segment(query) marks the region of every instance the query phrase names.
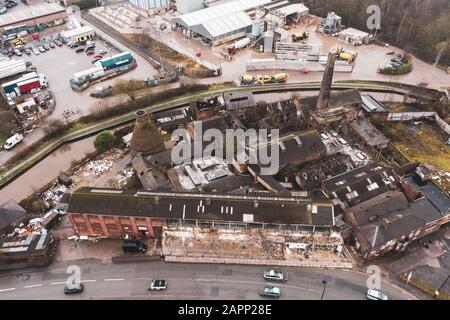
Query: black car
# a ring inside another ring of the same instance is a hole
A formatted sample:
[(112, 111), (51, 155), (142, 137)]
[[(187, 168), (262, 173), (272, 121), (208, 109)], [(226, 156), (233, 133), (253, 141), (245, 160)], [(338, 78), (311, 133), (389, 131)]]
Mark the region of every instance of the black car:
[(79, 47), (74, 51), (77, 53), (79, 53), (84, 52), (85, 48), (83, 47)]
[(6, 8), (11, 8), (15, 6), (15, 5), (11, 3), (7, 3), (5, 4)]
[(69, 284), (64, 287), (64, 294), (68, 295), (71, 294), (77, 294), (82, 293), (84, 289), (84, 285), (81, 283), (77, 283), (75, 284)]
[(50, 48), (48, 44), (44, 44), (43, 46), (45, 50), (48, 50), (46, 51), (50, 50)]
[(127, 254), (134, 253), (145, 253), (147, 250), (147, 245), (144, 243), (138, 240), (125, 240), (122, 246), (123, 251)]
[(25, 64), (27, 68), (28, 67), (32, 66), (32, 63), (29, 61), (28, 60)]

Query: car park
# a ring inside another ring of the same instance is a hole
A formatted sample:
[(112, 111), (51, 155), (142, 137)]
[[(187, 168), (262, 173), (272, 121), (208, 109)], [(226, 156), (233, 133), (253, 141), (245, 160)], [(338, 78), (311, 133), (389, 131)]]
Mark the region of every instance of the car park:
[(20, 50), (16, 49), (14, 49), (14, 54), (18, 56), (22, 56), (22, 52)]
[(90, 50), (85, 53), (89, 56), (94, 54), (95, 52), (92, 50)]
[(167, 289), (167, 281), (165, 280), (152, 280), (152, 281), (149, 288), (147, 289), (150, 291), (159, 290), (163, 290)]
[(55, 44), (53, 42), (49, 42), (50, 49), (51, 47), (52, 49), (55, 48)]
[(258, 292), (260, 296), (276, 298), (280, 297), (281, 293), (281, 292), (280, 288), (274, 286), (266, 285), (263, 289)]
[(373, 289), (369, 289), (366, 295), (367, 299), (372, 300), (389, 300), (388, 296), (381, 292)]
[(83, 292), (84, 290), (84, 285), (81, 283), (76, 283), (74, 284), (67, 284), (64, 288), (64, 294), (68, 295), (73, 294), (78, 294)]
[(76, 49), (75, 52), (78, 53), (84, 52), (84, 48), (82, 47), (80, 47)]
[(270, 270), (266, 270), (263, 275), (264, 279), (269, 280), (280, 281), (284, 282), (288, 280), (288, 277), (287, 273), (277, 269), (268, 269)]
[(92, 64), (94, 64), (98, 61), (102, 59), (100, 58), (95, 58), (92, 60)]

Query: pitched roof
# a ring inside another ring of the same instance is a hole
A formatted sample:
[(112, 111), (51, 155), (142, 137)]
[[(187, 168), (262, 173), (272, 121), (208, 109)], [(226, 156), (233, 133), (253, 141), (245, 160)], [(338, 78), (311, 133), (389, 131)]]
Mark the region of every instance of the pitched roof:
[(22, 207), (13, 200), (11, 199), (4, 203), (0, 206), (0, 230), (2, 230), (6, 228), (16, 221), (20, 219), (25, 217), (28, 213)]

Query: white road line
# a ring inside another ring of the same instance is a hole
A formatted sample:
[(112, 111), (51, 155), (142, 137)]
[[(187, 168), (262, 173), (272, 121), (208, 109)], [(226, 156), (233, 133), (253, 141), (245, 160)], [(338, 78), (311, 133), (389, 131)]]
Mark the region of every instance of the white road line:
[(81, 280), (81, 283), (95, 282), (98, 281), (94, 279), (92, 280)]
[(103, 280), (109, 282), (112, 281), (122, 281), (125, 279), (121, 278), (115, 278), (111, 279), (105, 279)]
[(35, 284), (37, 285), (32, 285), (24, 286), (24, 288), (31, 288), (40, 287), (43, 285), (41, 284)]
[(16, 289), (14, 288), (9, 288), (5, 289), (0, 289), (0, 292), (12, 291)]
[(135, 278), (135, 280), (152, 280), (152, 278)]
[(51, 285), (55, 285), (66, 284), (66, 281), (62, 282), (57, 282), (51, 283)]

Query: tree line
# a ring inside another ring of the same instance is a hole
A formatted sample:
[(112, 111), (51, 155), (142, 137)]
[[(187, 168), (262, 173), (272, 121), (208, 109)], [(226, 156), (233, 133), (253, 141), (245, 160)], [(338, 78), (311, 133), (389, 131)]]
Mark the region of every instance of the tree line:
[(342, 17), (342, 23), (346, 26), (350, 26), (367, 32), (367, 20), (370, 15), (365, 12), (370, 5), (378, 5), (381, 10), (381, 28), (377, 33), (377, 39), (397, 46), (428, 62), (450, 65), (450, 0), (311, 0), (303, 1), (314, 15), (325, 17), (331, 10)]

